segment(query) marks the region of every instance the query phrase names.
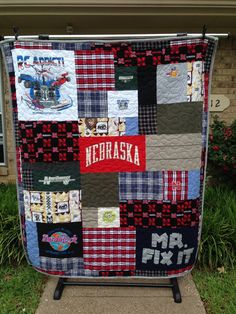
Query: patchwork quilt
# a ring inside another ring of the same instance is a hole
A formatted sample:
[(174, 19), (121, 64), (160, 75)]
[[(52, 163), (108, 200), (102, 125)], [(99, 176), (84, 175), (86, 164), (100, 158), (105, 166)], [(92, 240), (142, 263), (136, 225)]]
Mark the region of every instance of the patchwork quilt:
[(192, 269), (196, 259), (201, 228), (207, 143), (208, 105), (208, 92), (214, 55), (216, 47), (216, 39), (210, 37), (202, 38), (177, 37), (164, 39), (84, 42), (48, 41), (5, 41), (1, 44), (9, 76), (12, 99), (12, 113), (15, 133), (18, 195), (23, 241), (28, 261), (36, 270), (49, 274), (67, 277), (174, 277), (184, 275)]

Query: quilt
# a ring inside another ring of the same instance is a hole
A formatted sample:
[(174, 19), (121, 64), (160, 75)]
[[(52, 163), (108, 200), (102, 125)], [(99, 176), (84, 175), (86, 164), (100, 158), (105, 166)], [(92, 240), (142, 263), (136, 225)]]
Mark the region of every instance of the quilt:
[(92, 41), (4, 40), (1, 45), (9, 78), (12, 103), (12, 113), (15, 135), (18, 195), (23, 243), (29, 264), (38, 271), (53, 275), (69, 277), (175, 277), (184, 275), (192, 269), (196, 260), (201, 230), (207, 145), (208, 103), (211, 75), (217, 40), (212, 37), (176, 37), (176, 38), (128, 40)]

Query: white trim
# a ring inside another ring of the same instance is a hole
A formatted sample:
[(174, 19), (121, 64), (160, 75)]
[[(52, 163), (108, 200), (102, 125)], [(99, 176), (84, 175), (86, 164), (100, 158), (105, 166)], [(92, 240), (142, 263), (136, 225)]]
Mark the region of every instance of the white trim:
[[(115, 39), (113, 38), (121, 39), (125, 38), (129, 39), (134, 38), (147, 38), (154, 39), (162, 37), (176, 37), (178, 36), (183, 37), (184, 36), (188, 37), (188, 36), (192, 37), (201, 37), (203, 33), (184, 33), (183, 32), (183, 36), (179, 35), (182, 35), (182, 33), (162, 33), (158, 34), (96, 34), (66, 35), (41, 35), (44, 36), (48, 36), (49, 40), (54, 39), (106, 39)], [(29, 39), (39, 39), (39, 35), (19, 35), (17, 38), (18, 40)], [(206, 36), (210, 36), (228, 38), (230, 34), (228, 33), (207, 33)], [(15, 36), (4, 36), (4, 40), (9, 40), (15, 39)]]

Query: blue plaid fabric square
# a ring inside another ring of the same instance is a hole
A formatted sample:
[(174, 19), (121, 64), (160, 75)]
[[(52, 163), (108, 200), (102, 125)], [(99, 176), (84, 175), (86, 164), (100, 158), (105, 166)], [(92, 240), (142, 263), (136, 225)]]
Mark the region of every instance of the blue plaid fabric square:
[(81, 276), (88, 277), (98, 277), (99, 275), (99, 271), (82, 269), (72, 269), (70, 270), (65, 272), (65, 276), (72, 277), (77, 277)]
[(123, 200), (159, 200), (163, 199), (163, 182), (162, 173), (158, 171), (148, 171), (146, 172), (135, 172), (119, 173), (119, 197), (120, 201)]
[(71, 51), (78, 50), (90, 50), (91, 48), (91, 43), (74, 43), (70, 42), (66, 43), (62, 42), (53, 42), (52, 45), (52, 49), (55, 50), (73, 50)]
[(24, 215), (25, 214), (24, 205), (24, 194), (23, 189), (24, 191), (23, 185), (18, 183), (18, 200), (20, 212), (21, 215)]
[(14, 70), (13, 62), (11, 53), (11, 49), (13, 49), (13, 44), (11, 41), (10, 43), (6, 43), (2, 45), (4, 51), (6, 63), (7, 63), (8, 70), (9, 72), (13, 72)]
[(74, 269), (78, 270), (80, 269), (82, 270), (84, 266), (83, 258), (76, 258), (78, 257), (72, 258), (52, 258), (48, 257), (40, 256), (40, 267), (45, 270), (49, 270), (66, 271), (71, 271), (69, 270)]
[(99, 117), (103, 118), (104, 117), (108, 117), (108, 108), (107, 93), (104, 91), (82, 91), (78, 92), (78, 114), (79, 118), (94, 117)]

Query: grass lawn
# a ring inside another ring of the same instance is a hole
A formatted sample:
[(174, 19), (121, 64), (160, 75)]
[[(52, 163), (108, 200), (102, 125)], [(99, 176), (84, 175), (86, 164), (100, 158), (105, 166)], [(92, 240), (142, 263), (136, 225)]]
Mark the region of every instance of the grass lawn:
[(194, 281), (197, 287), (201, 297), (206, 307), (207, 313), (212, 314), (236, 314), (236, 270), (229, 271), (224, 273), (211, 272), (199, 270), (195, 269), (192, 273), (193, 275)]
[(38, 306), (44, 282), (45, 282), (45, 277), (39, 273), (34, 270), (29, 266), (25, 262), (20, 266), (0, 266), (0, 313), (3, 314), (20, 314), (18, 313), (34, 314)]

